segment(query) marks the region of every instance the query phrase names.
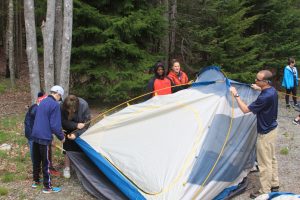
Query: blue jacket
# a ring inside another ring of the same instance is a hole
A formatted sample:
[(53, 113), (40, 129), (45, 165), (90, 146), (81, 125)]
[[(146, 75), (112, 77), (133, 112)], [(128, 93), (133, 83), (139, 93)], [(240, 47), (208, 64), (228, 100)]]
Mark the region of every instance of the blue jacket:
[(28, 110), (25, 116), (24, 124), (25, 132), (25, 137), (29, 140), (31, 140), (32, 130), (34, 124), (37, 108), (38, 105), (37, 104), (33, 104)]
[(290, 89), (294, 87), (298, 86), (298, 72), (296, 67), (293, 68), (296, 70), (296, 85), (294, 85), (294, 74), (290, 66), (289, 65), (285, 67), (284, 71), (284, 75), (282, 83), (282, 86), (286, 88), (286, 89)]
[(40, 103), (37, 109), (37, 111), (36, 115), (32, 132), (32, 138), (34, 142), (44, 145), (48, 145), (52, 142), (53, 138), (52, 134), (55, 134), (59, 140), (63, 140), (64, 139), (64, 135), (62, 131), (61, 116), (61, 112), (59, 103), (58, 103), (52, 95), (50, 95)]

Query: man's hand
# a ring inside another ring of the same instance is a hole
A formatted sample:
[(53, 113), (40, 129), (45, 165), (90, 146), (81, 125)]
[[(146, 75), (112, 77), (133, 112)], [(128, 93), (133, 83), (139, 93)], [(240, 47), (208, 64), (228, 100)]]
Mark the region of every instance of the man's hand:
[(232, 96), (236, 96), (238, 92), (237, 91), (235, 87), (231, 86), (230, 88), (230, 92), (234, 95)]
[(78, 123), (77, 125), (77, 129), (81, 129), (84, 128), (85, 124), (83, 123)]
[(68, 139), (73, 140), (77, 139), (76, 138), (75, 134), (71, 133), (73, 134), (69, 134), (67, 135)]
[(261, 92), (261, 87), (260, 87), (255, 84), (251, 84), (251, 88), (255, 89), (256, 90), (260, 90)]

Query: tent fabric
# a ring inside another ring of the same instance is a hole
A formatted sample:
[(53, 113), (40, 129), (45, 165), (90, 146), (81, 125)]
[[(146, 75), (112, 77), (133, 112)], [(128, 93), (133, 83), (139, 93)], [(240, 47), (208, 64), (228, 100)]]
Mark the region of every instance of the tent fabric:
[(234, 82), (226, 78), (218, 67), (209, 67), (202, 71), (190, 88), (168, 95), (156, 96), (142, 103), (131, 105), (118, 112), (106, 117), (90, 128), (76, 140), (85, 153), (98, 168), (130, 199), (213, 199), (226, 188), (236, 185), (241, 182), (253, 166), (255, 159), (256, 125), (256, 117), (250, 113), (244, 115), (237, 106), (229, 91), (229, 86), (233, 85), (237, 88), (242, 99), (248, 104), (256, 99), (259, 93), (245, 84)]
[(108, 179), (90, 160), (83, 152), (74, 152), (70, 151), (66, 153), (70, 159), (72, 163), (73, 168), (74, 167), (78, 178), (86, 190), (91, 194), (98, 199), (104, 200), (109, 199), (120, 200), (124, 200), (128, 198)]

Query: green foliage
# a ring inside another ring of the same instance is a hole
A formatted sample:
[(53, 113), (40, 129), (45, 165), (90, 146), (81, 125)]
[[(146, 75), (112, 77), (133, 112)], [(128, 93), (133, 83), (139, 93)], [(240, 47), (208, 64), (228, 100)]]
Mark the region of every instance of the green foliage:
[(15, 174), (14, 173), (6, 172), (7, 173), (3, 173), (1, 176), (1, 181), (5, 183), (14, 181), (15, 177)]
[[(186, 49), (183, 55), (186, 61), (193, 66), (205, 66), (214, 64), (221, 65), (224, 70), (230, 73), (231, 77), (236, 78), (241, 81), (253, 82), (252, 74), (263, 68), (273, 69), (278, 77), (282, 74), (283, 68), (286, 63), (287, 57), (299, 55), (300, 41), (299, 29), (300, 17), (299, 7), (294, 6), (299, 4), (299, 0), (287, 1), (272, 0), (262, 1), (256, 0), (202, 1), (201, 2), (189, 0), (185, 1), (178, 1), (178, 27), (180, 27), (177, 39), (178, 50), (182, 49), (182, 45)], [(250, 74), (243, 75), (246, 71)], [(179, 56), (182, 52), (176, 52)]]
[(0, 187), (0, 196), (4, 196), (8, 194), (8, 189), (3, 187)]
[(281, 149), (280, 152), (281, 155), (286, 155), (290, 152), (289, 151), (288, 147), (285, 147)]
[[(162, 38), (165, 31), (165, 22), (163, 21), (161, 8), (156, 8), (145, 1), (141, 1), (138, 5), (132, 1), (126, 1), (117, 3), (104, 1), (93, 1), (87, 2), (76, 0), (74, 3), (74, 21), (73, 36), (72, 59), (71, 70), (72, 72), (73, 90), (77, 95), (93, 98), (99, 98), (106, 102), (119, 101), (123, 101), (142, 93), (145, 91), (146, 84), (150, 77), (147, 73), (148, 69), (160, 56), (160, 52), (156, 50), (157, 42)], [(107, 9), (107, 6), (112, 7), (116, 9)], [(85, 87), (82, 87), (83, 83)]]
[[(189, 65), (185, 70), (198, 71), (200, 67), (211, 65), (219, 65), (233, 79), (244, 82), (252, 83), (258, 70), (269, 68), (277, 75), (276, 80), (280, 81), (287, 58), (291, 56), (297, 57), (300, 53), (300, 0), (281, 1), (277, 0), (268, 0), (264, 1), (254, 0), (221, 0), (207, 1), (177, 0), (175, 52), (171, 55), (183, 61), (182, 66)], [(84, 97), (98, 99), (108, 102), (129, 100), (127, 99), (144, 93), (147, 82), (151, 76), (147, 74), (148, 69), (158, 60), (164, 59), (164, 53), (162, 47), (162, 41), (170, 28), (164, 19), (164, 10), (159, 2), (142, 0), (138, 1), (129, 0), (121, 1), (93, 0), (86, 1), (80, 0), (74, 0), (72, 49), (71, 70), (71, 92)], [(42, 53), (42, 39), (40, 28), (42, 22), (46, 14), (46, 0), (35, 1), (39, 53)]]

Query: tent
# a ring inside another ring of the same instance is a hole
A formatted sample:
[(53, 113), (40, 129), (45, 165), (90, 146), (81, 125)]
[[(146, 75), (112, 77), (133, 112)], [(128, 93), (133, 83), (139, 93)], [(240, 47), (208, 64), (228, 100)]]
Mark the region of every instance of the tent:
[(90, 128), (76, 140), (88, 158), (80, 159), (82, 155), (68, 154), (78, 170), (85, 186), (91, 193), (100, 198), (119, 199), (213, 199), (228, 188), (238, 185), (247, 175), (254, 164), (255, 158), (256, 126), (256, 118), (252, 113), (242, 114), (229, 90), (230, 85), (234, 85), (238, 90), (241, 97), (248, 104), (256, 99), (259, 93), (246, 84), (240, 83), (227, 79), (218, 67), (212, 66), (206, 68), (198, 75), (196, 80), (189, 88), (169, 95), (157, 96), (139, 104), (131, 105), (115, 113), (105, 117)]

